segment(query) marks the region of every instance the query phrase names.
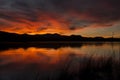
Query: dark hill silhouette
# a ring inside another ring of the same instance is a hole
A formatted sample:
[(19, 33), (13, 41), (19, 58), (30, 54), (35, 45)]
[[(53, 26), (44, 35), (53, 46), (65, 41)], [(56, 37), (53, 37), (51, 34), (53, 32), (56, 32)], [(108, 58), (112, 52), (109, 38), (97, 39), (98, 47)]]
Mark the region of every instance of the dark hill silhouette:
[(40, 42), (41, 40), (41, 42), (45, 41), (49, 42), (48, 41), (52, 42), (50, 41), (65, 41), (63, 42), (68, 41), (120, 41), (120, 38), (111, 38), (113, 37), (109, 38), (97, 37), (91, 38), (93, 37), (83, 37), (80, 35), (73, 35), (69, 36), (57, 34), (58, 33), (54, 34), (40, 34), (42, 35), (38, 34), (34, 35), (22, 34), (11, 33), (0, 31), (0, 42)]

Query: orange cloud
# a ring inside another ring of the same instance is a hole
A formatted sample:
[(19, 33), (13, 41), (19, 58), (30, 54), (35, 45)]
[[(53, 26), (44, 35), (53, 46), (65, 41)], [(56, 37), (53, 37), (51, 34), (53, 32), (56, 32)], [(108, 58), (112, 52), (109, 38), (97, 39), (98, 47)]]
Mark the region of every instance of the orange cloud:
[(92, 1), (86, 0), (41, 0), (36, 0), (32, 1), (28, 0), (23, 1), (19, 0), (0, 0), (0, 31), (14, 32), (17, 33), (24, 34), (22, 33), (35, 34), (53, 33), (68, 34), (72, 34), (76, 33), (76, 32), (80, 34), (81, 30), (84, 30), (84, 28), (89, 28), (106, 27), (115, 26), (113, 25), (119, 23), (120, 19), (119, 2), (118, 0), (90, 0)]

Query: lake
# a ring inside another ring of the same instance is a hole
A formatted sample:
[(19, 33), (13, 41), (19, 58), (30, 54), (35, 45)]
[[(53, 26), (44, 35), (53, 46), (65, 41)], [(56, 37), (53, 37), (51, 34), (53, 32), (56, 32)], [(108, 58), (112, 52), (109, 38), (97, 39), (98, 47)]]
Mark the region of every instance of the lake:
[(90, 42), (78, 43), (80, 42), (72, 43), (56, 43), (52, 42), (54, 43), (4, 43), (6, 44), (1, 43), (0, 54), (0, 80), (120, 80), (120, 43), (118, 42)]

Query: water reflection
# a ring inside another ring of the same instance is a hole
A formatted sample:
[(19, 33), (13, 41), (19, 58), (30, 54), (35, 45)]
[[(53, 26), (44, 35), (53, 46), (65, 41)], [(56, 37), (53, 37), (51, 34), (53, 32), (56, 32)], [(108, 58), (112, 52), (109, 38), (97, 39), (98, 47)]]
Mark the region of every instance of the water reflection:
[[(77, 44), (77, 43), (68, 45), (66, 46), (65, 47), (65, 43), (63, 47), (61, 44), (56, 44), (60, 47), (56, 48), (50, 47), (41, 47), (45, 44), (40, 45), (32, 43), (30, 47), (27, 46), (21, 47), (20, 42), (19, 45), (17, 44), (9, 46), (7, 44), (7, 47), (1, 48), (0, 53), (0, 80), (89, 80), (87, 79), (96, 80), (119, 80), (120, 66), (119, 62), (120, 58), (120, 43), (81, 43)], [(76, 47), (75, 44), (76, 44), (78, 45)], [(55, 46), (55, 44), (51, 46)], [(45, 45), (47, 45), (46, 42)], [(48, 44), (49, 46), (51, 45), (49, 44)], [(74, 45), (73, 48), (72, 45)], [(37, 45), (36, 47), (34, 46)]]

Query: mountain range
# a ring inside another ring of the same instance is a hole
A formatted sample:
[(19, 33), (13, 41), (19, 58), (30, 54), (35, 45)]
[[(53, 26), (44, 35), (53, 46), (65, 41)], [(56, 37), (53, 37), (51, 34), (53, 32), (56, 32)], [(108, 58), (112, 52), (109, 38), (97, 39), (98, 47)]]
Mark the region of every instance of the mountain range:
[(110, 38), (96, 37), (84, 37), (80, 35), (69, 35), (71, 36), (56, 34), (58, 33), (52, 34), (39, 34), (33, 35), (25, 34), (21, 34), (11, 33), (0, 31), (0, 42), (44, 42), (48, 41), (46, 42), (51, 41), (49, 42), (54, 41), (120, 41), (120, 38), (114, 38), (110, 37)]

